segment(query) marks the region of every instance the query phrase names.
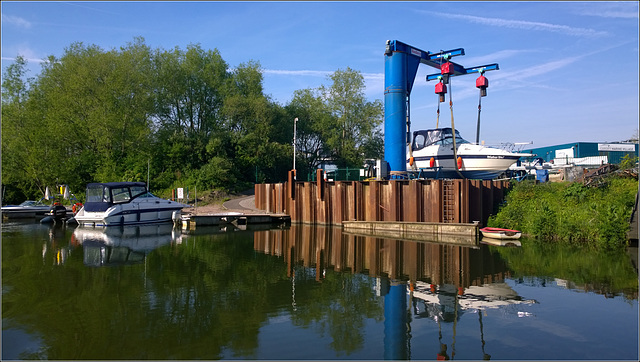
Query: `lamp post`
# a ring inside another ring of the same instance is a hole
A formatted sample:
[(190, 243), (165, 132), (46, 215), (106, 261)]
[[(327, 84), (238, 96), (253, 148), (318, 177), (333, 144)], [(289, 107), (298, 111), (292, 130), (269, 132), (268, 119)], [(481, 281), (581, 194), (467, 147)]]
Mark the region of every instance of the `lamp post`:
[(294, 124), (293, 143), (293, 170), (294, 172), (293, 177), (295, 181), (296, 179), (296, 163), (295, 165), (296, 157), (296, 127), (298, 119), (297, 116), (294, 120)]

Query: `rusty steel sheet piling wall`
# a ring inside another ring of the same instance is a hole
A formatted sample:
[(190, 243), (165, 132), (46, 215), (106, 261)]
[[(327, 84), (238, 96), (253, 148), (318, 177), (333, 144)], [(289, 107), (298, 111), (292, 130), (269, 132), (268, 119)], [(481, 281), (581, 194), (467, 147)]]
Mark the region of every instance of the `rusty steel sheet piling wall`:
[(317, 178), (316, 182), (296, 182), (290, 177), (288, 182), (281, 184), (255, 184), (255, 207), (271, 213), (284, 213), (290, 215), (292, 223), (331, 225), (341, 225), (343, 221), (400, 221), (454, 223), (470, 223), (477, 221), (482, 225), (486, 225), (489, 216), (496, 212), (510, 184), (506, 181), (490, 181), (459, 179), (455, 180), (394, 180), (372, 181), (324, 181), (322, 177)]

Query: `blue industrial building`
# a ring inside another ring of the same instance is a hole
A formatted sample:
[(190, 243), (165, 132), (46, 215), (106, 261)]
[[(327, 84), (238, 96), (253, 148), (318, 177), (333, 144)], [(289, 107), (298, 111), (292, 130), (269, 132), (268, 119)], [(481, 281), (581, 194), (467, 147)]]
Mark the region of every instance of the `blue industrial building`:
[(585, 142), (577, 142), (564, 144), (523, 150), (522, 152), (527, 152), (535, 154), (546, 162), (551, 162), (563, 164), (567, 164), (571, 163), (578, 164), (583, 164), (586, 166), (596, 166), (604, 163), (619, 164), (626, 155), (638, 157), (639, 151), (638, 143), (607, 143)]

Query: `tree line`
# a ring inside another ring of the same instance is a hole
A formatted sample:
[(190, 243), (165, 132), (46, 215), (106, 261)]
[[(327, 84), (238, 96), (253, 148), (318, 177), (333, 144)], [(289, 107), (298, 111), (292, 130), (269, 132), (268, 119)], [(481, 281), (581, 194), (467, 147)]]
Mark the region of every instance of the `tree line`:
[(342, 167), (361, 167), (366, 158), (380, 158), (383, 152), (383, 141), (380, 127), (383, 117), (382, 101), (367, 101), (364, 95), (364, 78), (359, 72), (350, 68), (335, 71), (328, 77), (329, 85), (295, 91), (289, 104), (280, 105), (264, 93), (260, 63), (252, 60), (232, 68), (226, 63), (217, 49), (207, 50), (192, 44), (185, 49), (151, 49), (142, 38), (136, 38), (119, 49), (105, 50), (97, 46), (74, 43), (67, 47), (60, 58), (49, 56), (37, 77), (26, 77), (27, 61), (20, 55), (4, 72), (2, 84), (2, 180), (5, 203), (41, 196), (46, 186), (66, 184), (75, 192), (82, 193), (88, 182), (129, 181), (145, 181), (149, 177), (151, 188), (159, 192), (178, 186), (193, 185), (202, 190), (218, 189), (236, 191), (250, 187), (255, 182), (282, 182), (292, 167), (294, 118), (298, 118), (296, 137), (296, 167), (299, 178), (326, 162)]

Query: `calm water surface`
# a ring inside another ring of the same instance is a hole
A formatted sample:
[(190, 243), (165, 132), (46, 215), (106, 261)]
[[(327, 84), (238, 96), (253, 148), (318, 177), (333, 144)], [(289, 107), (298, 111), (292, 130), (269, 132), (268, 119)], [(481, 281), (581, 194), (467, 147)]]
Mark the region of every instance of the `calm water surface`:
[(481, 245), (472, 247), (383, 239), (345, 234), (337, 228), (303, 226), (261, 231), (226, 231), (214, 228), (184, 234), (168, 225), (101, 230), (52, 227), (35, 223), (2, 223), (2, 359), (184, 359), (310, 359), (523, 360), (527, 359), (608, 360), (638, 360), (638, 287), (637, 250), (607, 254), (580, 248), (522, 240), (522, 248)]

